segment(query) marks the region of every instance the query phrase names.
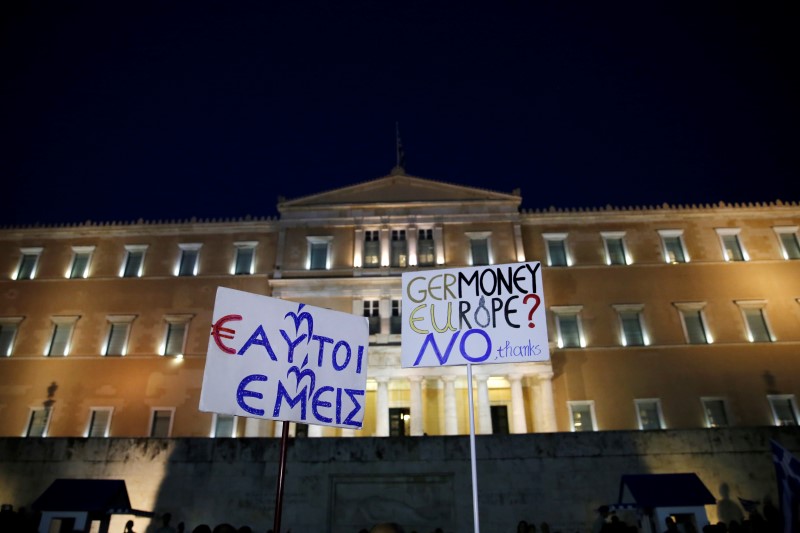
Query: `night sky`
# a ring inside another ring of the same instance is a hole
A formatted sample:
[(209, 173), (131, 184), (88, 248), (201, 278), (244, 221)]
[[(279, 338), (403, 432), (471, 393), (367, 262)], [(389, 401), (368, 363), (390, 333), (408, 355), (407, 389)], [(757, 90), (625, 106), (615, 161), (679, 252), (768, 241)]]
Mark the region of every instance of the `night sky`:
[(524, 208), (800, 200), (800, 19), (786, 2), (491, 2), (479, 3), (358, 0), (335, 2), (277, 1), (4, 1), (0, 10), (0, 172), (3, 185), (0, 225), (117, 220), (274, 216), (278, 195), (293, 198), (382, 177), (395, 165), (395, 123), (399, 125), (409, 175), (507, 192), (521, 187)]

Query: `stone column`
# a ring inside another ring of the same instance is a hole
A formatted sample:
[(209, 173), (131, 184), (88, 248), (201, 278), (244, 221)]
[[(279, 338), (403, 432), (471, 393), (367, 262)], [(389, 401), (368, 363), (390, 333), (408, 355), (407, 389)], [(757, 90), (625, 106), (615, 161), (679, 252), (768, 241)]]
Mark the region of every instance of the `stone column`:
[(522, 376), (518, 374), (512, 374), (508, 376), (511, 387), (511, 398), (512, 416), (511, 433), (527, 433), (527, 425), (525, 415), (525, 411), (522, 387)]
[(308, 438), (315, 437), (321, 437), (323, 434), (324, 427), (320, 425), (316, 424), (308, 424)]
[(477, 433), (484, 434), (492, 434), (492, 429), (490, 403), (488, 389), (488, 376), (474, 376), (477, 380), (478, 397), (477, 398), (478, 429)]
[(543, 372), (536, 375), (538, 383), (538, 394), (536, 395), (539, 405), (537, 426), (537, 432), (557, 432), (556, 418), (552, 384), (553, 372)]
[(443, 376), (442, 379), (444, 383), (444, 411), (445, 435), (458, 435), (458, 427), (457, 410), (455, 390), (455, 376)]
[(342, 428), (341, 431), (341, 437), (347, 438), (354, 437), (355, 435), (355, 429), (347, 428)]
[(388, 393), (388, 378), (376, 378), (377, 386), (376, 409), (376, 432), (375, 436), (383, 437), (384, 436), (389, 436), (389, 421), (388, 412), (389, 408)]
[(410, 388), (410, 436), (421, 436), (423, 432), (422, 391), (422, 376), (409, 376)]
[(407, 244), (408, 248), (408, 262), (409, 266), (415, 266), (418, 264), (417, 251), (417, 228), (414, 226), (409, 226), (406, 231)]

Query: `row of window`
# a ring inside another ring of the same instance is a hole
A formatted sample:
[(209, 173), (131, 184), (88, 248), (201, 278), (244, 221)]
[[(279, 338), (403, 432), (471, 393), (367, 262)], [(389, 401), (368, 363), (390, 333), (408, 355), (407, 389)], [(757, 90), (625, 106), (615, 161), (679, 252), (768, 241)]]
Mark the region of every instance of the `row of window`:
[[(653, 430), (666, 429), (660, 399), (654, 398), (633, 400), (639, 429), (646, 430)], [(773, 423), (778, 426), (798, 426), (799, 420), (795, 395), (768, 395), (767, 399), (770, 407)], [(568, 404), (570, 416), (571, 430), (577, 432), (598, 430), (593, 401), (570, 401)], [(731, 418), (728, 405), (724, 398), (716, 397), (703, 397), (701, 401), (706, 427), (712, 428), (727, 427), (731, 425)]]
[[(666, 428), (659, 398), (635, 399), (634, 404), (639, 430), (657, 430)], [(769, 395), (767, 398), (775, 426), (797, 426), (800, 420), (794, 395)], [(701, 401), (706, 427), (713, 428), (729, 427), (732, 423), (726, 399), (717, 397), (703, 397)], [(577, 432), (598, 430), (593, 401), (569, 401), (571, 430)], [(113, 407), (94, 407), (90, 410), (84, 437), (109, 437)], [(152, 408), (148, 436), (160, 438), (171, 436), (175, 408)], [(37, 407), (31, 409), (24, 437), (46, 437), (53, 407)], [(403, 436), (409, 434), (410, 409), (406, 408), (390, 408), (388, 413), (390, 436)], [(214, 413), (210, 437), (236, 437), (236, 416)], [(509, 434), (507, 406), (491, 406), (492, 431), (496, 434)], [(298, 434), (303, 432), (299, 427)]]
[[(554, 315), (556, 328), (556, 341), (559, 348), (579, 348), (588, 346), (579, 314), (583, 306), (554, 306), (550, 308)], [(643, 305), (639, 304), (614, 305), (619, 321), (620, 341), (623, 346), (645, 346), (651, 344), (642, 317)], [(710, 344), (714, 340), (707, 325), (704, 310), (705, 302), (679, 302), (673, 304), (679, 312), (686, 340), (690, 344)], [(739, 306), (750, 342), (774, 342), (776, 339), (769, 325), (763, 300), (735, 301)], [(126, 356), (130, 331), (135, 315), (113, 315), (107, 317), (109, 323), (108, 331), (100, 353), (104, 356)], [(167, 315), (166, 320), (165, 338), (158, 352), (162, 355), (176, 356), (183, 354), (189, 322), (193, 315)], [(47, 356), (64, 356), (69, 354), (72, 336), (78, 316), (61, 316), (52, 318), (53, 328), (48, 344), (43, 353)], [(0, 317), (0, 356), (11, 356), (22, 317)], [(368, 318), (370, 336), (383, 333), (380, 300), (363, 300), (363, 316)], [(401, 333), (402, 313), (401, 300), (391, 300), (391, 314), (389, 318), (389, 334), (397, 335)]]
[[(582, 306), (552, 306), (551, 310), (555, 318), (557, 344), (559, 348), (571, 348), (586, 347), (586, 341), (580, 317)], [(640, 304), (623, 304), (613, 306), (617, 312), (619, 323), (620, 341), (623, 346), (645, 346), (651, 343), (642, 316), (644, 306)], [(705, 302), (677, 302), (673, 304), (679, 312), (686, 342), (690, 344), (712, 344), (714, 340), (708, 327), (704, 310)], [(776, 338), (771, 329), (766, 314), (766, 300), (740, 300), (735, 302), (739, 308), (744, 322), (749, 342), (774, 342)]]
[[(384, 232), (379, 230), (357, 230), (357, 234), (363, 233), (361, 248), (356, 250), (353, 263), (355, 267), (371, 268), (384, 267), (431, 266), (444, 264), (443, 249), (436, 243), (441, 241), (441, 230), (419, 229), (411, 240), (406, 230), (399, 229)], [(605, 257), (607, 265), (626, 265), (634, 262), (625, 240), (625, 232), (601, 232), (604, 245)], [(690, 260), (683, 238), (683, 230), (659, 230), (664, 260), (668, 263), (684, 263)], [(551, 266), (569, 266), (573, 264), (567, 244), (568, 233), (545, 233), (547, 264)], [(308, 237), (307, 268), (313, 270), (329, 269), (332, 237)], [(720, 240), (723, 256), (726, 261), (746, 261), (750, 258), (740, 240), (738, 228), (721, 228), (716, 230)], [(490, 232), (468, 232), (470, 247), (470, 264), (475, 265), (493, 264)], [(254, 261), (257, 241), (234, 242), (235, 254), (230, 273), (234, 275), (252, 274), (255, 268)], [(197, 274), (201, 243), (183, 243), (179, 244), (180, 256), (174, 272), (175, 276), (193, 276)], [(125, 245), (126, 255), (119, 272), (120, 277), (138, 277), (142, 275), (146, 245)], [(70, 278), (86, 278), (95, 246), (74, 246), (71, 264), (64, 276)], [(785, 259), (800, 259), (800, 243), (797, 226), (774, 227)], [(42, 247), (22, 248), (21, 258), (13, 279), (31, 279), (35, 278)]]

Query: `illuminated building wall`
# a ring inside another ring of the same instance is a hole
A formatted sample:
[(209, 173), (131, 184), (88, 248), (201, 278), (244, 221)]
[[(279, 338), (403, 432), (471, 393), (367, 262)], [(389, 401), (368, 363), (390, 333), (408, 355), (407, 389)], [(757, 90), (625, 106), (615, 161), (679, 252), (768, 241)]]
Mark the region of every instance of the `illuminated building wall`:
[(373, 329), (369, 356), (367, 411), (363, 431), (292, 425), (293, 434), (314, 436), (462, 435), (469, 432), (465, 368), (400, 369), (400, 273), (418, 269), (541, 260), (552, 362), (474, 367), (477, 432), (495, 433), (797, 425), (800, 388), (800, 249), (798, 245), (800, 206), (792, 204), (634, 207), (575, 210), (520, 211), (521, 196), (415, 178), (398, 173), (375, 180), (280, 203), (278, 219), (201, 220), (7, 228), (0, 230), (0, 436), (247, 437), (279, 435), (278, 423), (241, 418), (232, 420), (197, 411), (215, 288), (223, 286), (369, 316)]

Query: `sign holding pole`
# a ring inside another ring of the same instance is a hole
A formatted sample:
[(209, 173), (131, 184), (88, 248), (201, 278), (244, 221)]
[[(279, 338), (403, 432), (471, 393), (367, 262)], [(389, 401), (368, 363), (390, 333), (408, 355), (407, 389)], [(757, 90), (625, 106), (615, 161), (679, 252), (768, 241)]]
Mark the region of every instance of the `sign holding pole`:
[(541, 362), (550, 360), (540, 262), (521, 263), (409, 272), (402, 275), (402, 310), (403, 314), (401, 364), (405, 368), (466, 365), (469, 391), (470, 445), (471, 453), (475, 533), (479, 533), (475, 444), (474, 411), (472, 392), (472, 366), (480, 364), (534, 362)]
[(217, 291), (200, 400), (200, 411), (245, 417), (283, 421), (280, 467), (275, 514), (275, 532), (279, 533), (288, 426), (289, 422), (358, 429), (363, 425), (367, 371), (368, 323), (367, 318), (221, 287)]

